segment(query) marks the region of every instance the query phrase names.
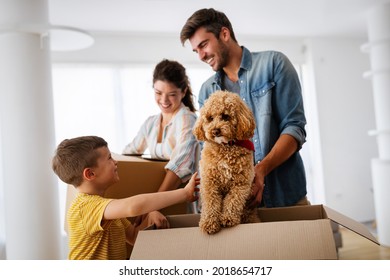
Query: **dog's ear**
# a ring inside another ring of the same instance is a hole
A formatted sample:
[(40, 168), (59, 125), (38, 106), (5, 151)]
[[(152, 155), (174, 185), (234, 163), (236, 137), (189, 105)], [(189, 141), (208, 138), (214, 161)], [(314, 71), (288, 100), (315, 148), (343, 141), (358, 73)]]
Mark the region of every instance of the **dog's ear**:
[(203, 121), (201, 113), (200, 115), (196, 121), (193, 129), (193, 133), (197, 140), (202, 141), (206, 140), (205, 135), (205, 133), (203, 129)]
[(255, 122), (254, 117), (252, 112), (246, 104), (241, 100), (239, 100), (239, 104), (238, 109), (236, 113), (238, 123), (237, 126), (237, 139), (242, 140), (253, 138), (255, 126)]

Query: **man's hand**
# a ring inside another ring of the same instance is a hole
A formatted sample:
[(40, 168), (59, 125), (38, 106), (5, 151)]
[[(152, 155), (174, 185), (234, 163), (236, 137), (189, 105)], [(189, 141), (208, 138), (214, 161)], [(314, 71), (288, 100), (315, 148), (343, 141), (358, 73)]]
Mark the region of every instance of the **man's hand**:
[(293, 136), (286, 134), (282, 134), (277, 141), (267, 156), (254, 166), (255, 177), (253, 182), (252, 191), (253, 199), (249, 200), (247, 205), (250, 207), (257, 207), (260, 203), (262, 199), (263, 194), (265, 177), (273, 170), (287, 160), (290, 156), (296, 152), (298, 148), (298, 144), (296, 140)]
[(256, 174), (256, 167), (255, 169), (255, 177), (252, 186), (252, 196), (248, 202), (247, 203), (248, 207), (253, 208), (257, 207), (260, 203), (261, 202), (264, 188), (264, 176), (262, 176), (260, 172), (257, 172)]

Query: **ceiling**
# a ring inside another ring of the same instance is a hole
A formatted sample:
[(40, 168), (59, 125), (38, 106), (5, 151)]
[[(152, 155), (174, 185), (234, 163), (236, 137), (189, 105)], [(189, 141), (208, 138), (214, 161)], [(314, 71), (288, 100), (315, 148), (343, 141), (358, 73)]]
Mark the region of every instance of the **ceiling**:
[(367, 37), (366, 17), (369, 10), (379, 4), (390, 1), (390, 0), (239, 0), (106, 0), (49, 0), (50, 24), (63, 25), (80, 28), (92, 33), (105, 32), (167, 33), (174, 34), (179, 34), (182, 27), (188, 17), (195, 11), (199, 9), (212, 7), (225, 13), (229, 18), (237, 35), (275, 36), (314, 37), (320, 36)]

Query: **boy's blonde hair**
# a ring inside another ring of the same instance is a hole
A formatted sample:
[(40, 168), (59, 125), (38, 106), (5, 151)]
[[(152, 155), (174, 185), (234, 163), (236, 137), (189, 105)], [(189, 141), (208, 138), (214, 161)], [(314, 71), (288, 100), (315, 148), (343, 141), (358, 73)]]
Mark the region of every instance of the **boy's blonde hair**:
[(107, 147), (107, 143), (103, 138), (96, 136), (83, 136), (75, 138), (63, 140), (58, 146), (52, 161), (52, 168), (59, 178), (66, 183), (74, 185), (76, 187), (82, 184), (83, 178), (83, 172), (85, 168), (97, 166), (97, 160), (100, 155), (97, 149), (101, 147)]

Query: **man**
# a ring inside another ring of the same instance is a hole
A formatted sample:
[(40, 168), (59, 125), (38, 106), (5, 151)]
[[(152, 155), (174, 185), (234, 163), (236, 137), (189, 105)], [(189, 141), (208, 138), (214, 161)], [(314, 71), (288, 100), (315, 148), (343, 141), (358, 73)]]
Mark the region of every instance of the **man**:
[(299, 151), (305, 141), (306, 133), (304, 128), (306, 124), (300, 83), (295, 68), (284, 54), (275, 51), (259, 52), (251, 52), (244, 47), (239, 45), (235, 37), (231, 23), (224, 13), (211, 9), (201, 9), (194, 13), (187, 21), (183, 27), (180, 36), (182, 44), (189, 40), (193, 51), (197, 53), (200, 60), (206, 62), (216, 73), (202, 85), (199, 95), (199, 106), (202, 107), (206, 99), (217, 90), (227, 90), (239, 94), (253, 112), (256, 120), (256, 128), (253, 140), (255, 147), (255, 177), (253, 185), (253, 199), (249, 202), (251, 206), (276, 207), (309, 204), (306, 198), (306, 182), (304, 166)]

